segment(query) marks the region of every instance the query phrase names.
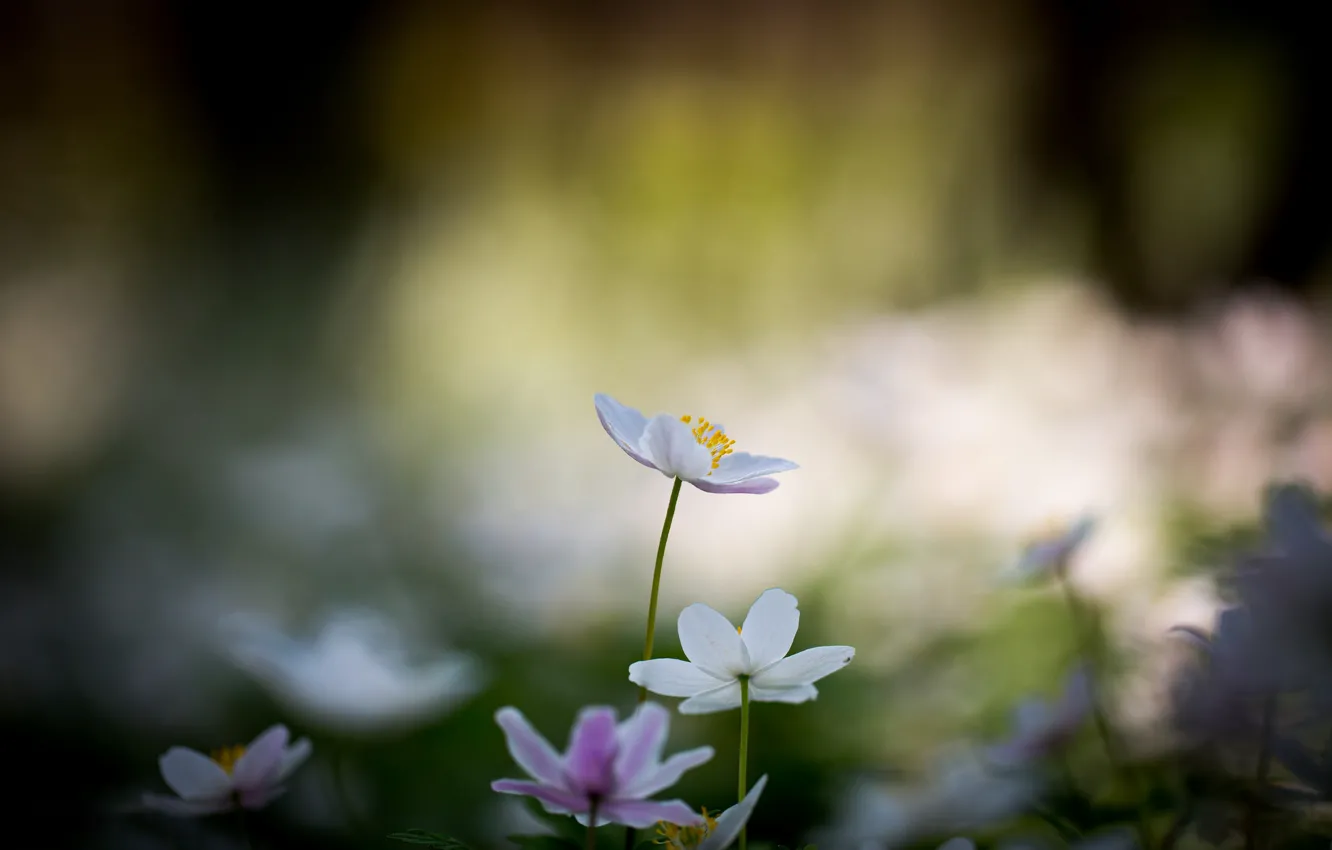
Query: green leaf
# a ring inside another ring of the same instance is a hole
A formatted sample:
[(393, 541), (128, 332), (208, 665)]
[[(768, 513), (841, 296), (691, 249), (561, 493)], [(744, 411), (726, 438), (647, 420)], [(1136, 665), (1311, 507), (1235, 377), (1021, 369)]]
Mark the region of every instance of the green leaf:
[(451, 837), (418, 829), (411, 829), (391, 834), (387, 838), (407, 843), (443, 850), (471, 850), (467, 845)]

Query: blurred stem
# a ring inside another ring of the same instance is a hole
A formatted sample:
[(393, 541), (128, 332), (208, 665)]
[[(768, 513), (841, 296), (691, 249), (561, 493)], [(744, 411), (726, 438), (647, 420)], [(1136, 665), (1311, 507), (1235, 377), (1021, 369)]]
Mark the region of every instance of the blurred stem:
[[(665, 551), (683, 481), (677, 477), (674, 481), (659, 541), (651, 587), (644, 646), (643, 661), (651, 660), (653, 651), (660, 583)], [(627, 827), (625, 837), (625, 850), (632, 850), (636, 833), (635, 828)], [(641, 704), (647, 700), (647, 687), (640, 687), (637, 700)]]
[(246, 816), (246, 812), (244, 808), (237, 808), (242, 843), (246, 850), (254, 850), (254, 844), (251, 838)]
[(1192, 822), (1194, 814), (1194, 805), (1191, 799), (1176, 817), (1162, 839), (1160, 850), (1172, 850), (1179, 839), (1184, 833), (1188, 826)]
[[(1092, 706), (1092, 715), (1112, 770), (1118, 772), (1135, 794), (1141, 793), (1142, 788), (1137, 776), (1125, 759), (1113, 730), (1106, 716), (1101, 702), (1099, 685), (1103, 677), (1103, 654), (1101, 650), (1101, 636), (1097, 627), (1091, 620), (1091, 613), (1077, 593), (1068, 578), (1066, 564), (1056, 571), (1083, 654), (1090, 661), (1093, 685)], [(1152, 843), (1151, 831), (1140, 805), (1136, 810), (1136, 828), (1140, 842), (1144, 850), (1150, 850)]]
[(598, 810), (599, 799), (596, 795), (592, 795), (590, 800), (589, 817), (586, 840), (586, 850), (595, 850), (596, 846), (596, 837), (595, 833)]
[[(749, 676), (740, 676), (739, 681), (741, 689), (741, 723), (739, 749), (738, 784), (738, 802), (743, 801), (747, 792), (747, 764), (749, 725), (749, 710), (750, 706), (749, 691)], [(739, 834), (738, 850), (745, 850), (747, 841), (747, 829), (743, 826)]]
[(366, 834), (365, 825), (356, 809), (355, 802), (349, 788), (350, 764), (351, 760), (347, 748), (343, 746), (336, 749), (336, 754), (334, 758), (334, 780), (338, 796), (342, 804), (349, 830), (355, 838)]
[[(674, 482), (658, 546), (651, 589), (644, 646), (643, 661), (652, 659), (660, 582), (665, 552), (682, 483), (681, 479), (677, 477)], [(639, 687), (638, 703), (645, 702), (647, 695), (647, 688)]]
[(1275, 695), (1270, 695), (1264, 699), (1262, 725), (1257, 764), (1255, 771), (1255, 787), (1250, 798), (1246, 820), (1245, 850), (1256, 850), (1259, 846), (1258, 824), (1262, 793), (1270, 770), (1271, 756), (1271, 739), (1275, 720), (1276, 700)]

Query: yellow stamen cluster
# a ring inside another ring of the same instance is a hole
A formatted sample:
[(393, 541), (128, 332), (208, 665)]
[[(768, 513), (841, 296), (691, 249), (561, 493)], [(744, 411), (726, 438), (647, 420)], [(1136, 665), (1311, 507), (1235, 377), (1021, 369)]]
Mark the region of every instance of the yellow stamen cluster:
[(674, 850), (690, 850), (697, 847), (717, 826), (716, 818), (708, 813), (708, 809), (702, 808), (701, 814), (705, 821), (704, 825), (696, 827), (683, 827), (662, 821), (657, 823), (657, 833), (659, 837), (654, 839), (654, 843), (668, 846)]
[(720, 427), (712, 424), (705, 417), (697, 417), (697, 424), (694, 425), (695, 417), (685, 415), (680, 417), (680, 421), (685, 424), (693, 426), (691, 432), (698, 443), (708, 449), (712, 456), (711, 469), (716, 470), (724, 457), (733, 453), (734, 440), (728, 437)]
[(247, 749), (241, 745), (230, 746), (212, 751), (210, 755), (212, 760), (217, 764), (229, 775), (233, 773), (236, 764), (245, 753)]

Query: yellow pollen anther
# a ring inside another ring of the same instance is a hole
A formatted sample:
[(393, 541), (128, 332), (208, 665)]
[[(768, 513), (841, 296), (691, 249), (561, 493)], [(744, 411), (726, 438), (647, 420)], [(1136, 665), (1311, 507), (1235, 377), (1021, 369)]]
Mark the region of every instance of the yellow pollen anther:
[(212, 760), (217, 764), (229, 775), (233, 773), (236, 764), (245, 753), (246, 747), (239, 745), (214, 750), (210, 755)]
[(715, 817), (709, 814), (707, 808), (702, 808), (701, 814), (705, 821), (704, 825), (696, 827), (684, 827), (664, 822), (658, 822), (656, 831), (659, 836), (653, 843), (669, 846), (673, 850), (691, 850), (699, 845), (717, 827), (717, 821)]
[[(711, 470), (716, 470), (724, 457), (733, 453), (734, 440), (728, 437), (721, 428), (712, 424), (705, 417), (697, 417), (697, 425), (691, 428), (691, 432), (697, 443), (705, 447), (712, 456)], [(688, 425), (695, 423), (695, 417), (688, 415), (680, 416), (680, 421)]]

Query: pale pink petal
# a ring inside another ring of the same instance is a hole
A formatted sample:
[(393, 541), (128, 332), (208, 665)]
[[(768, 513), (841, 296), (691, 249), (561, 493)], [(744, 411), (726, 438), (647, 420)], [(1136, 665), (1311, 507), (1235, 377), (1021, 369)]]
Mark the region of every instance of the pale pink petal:
[(499, 793), (531, 796), (541, 802), (546, 811), (556, 814), (567, 814), (587, 811), (589, 803), (587, 797), (574, 792), (530, 781), (505, 779), (492, 782), (491, 789)]
[(142, 798), (143, 806), (148, 810), (176, 816), (189, 817), (205, 816), (226, 811), (232, 807), (231, 798), (187, 800), (175, 797), (151, 793), (145, 793)]
[(534, 729), (519, 710), (513, 707), (504, 707), (496, 712), (496, 722), (505, 733), (508, 749), (515, 763), (535, 779), (552, 786), (565, 787), (563, 760), (547, 740)]
[(755, 670), (760, 672), (766, 667), (784, 658), (790, 650), (799, 627), (800, 615), (796, 597), (779, 588), (771, 588), (764, 591), (752, 605), (742, 625), (742, 640), (748, 649), (751, 662)]
[(622, 789), (633, 782), (645, 772), (655, 769), (659, 762), (669, 731), (669, 710), (655, 703), (648, 702), (639, 706), (635, 713), (616, 729), (617, 749), (614, 764), (615, 787)]
[(685, 772), (710, 760), (716, 754), (711, 746), (704, 746), (674, 754), (663, 763), (651, 770), (643, 773), (633, 781), (620, 786), (618, 796), (627, 799), (646, 798), (674, 785)]
[(599, 420), (608, 434), (625, 453), (638, 462), (651, 468), (655, 468), (651, 462), (639, 452), (638, 446), (647, 425), (647, 419), (638, 411), (621, 404), (607, 395), (598, 394), (593, 397)]
[(198, 751), (183, 747), (172, 747), (159, 760), (159, 765), (164, 782), (184, 800), (208, 800), (229, 796), (233, 787), (232, 780), (218, 764)]
[(616, 712), (608, 707), (589, 707), (581, 710), (572, 730), (564, 761), (569, 788), (590, 795), (605, 795), (614, 789), (614, 767), (617, 749), (616, 734)]
[(740, 452), (723, 457), (714, 471), (707, 477), (714, 483), (722, 485), (733, 484), (749, 480), (799, 468), (794, 462), (781, 458), (763, 456)]
[(247, 809), (254, 810), (263, 808), (286, 792), (286, 787), (278, 785), (268, 785), (241, 792), (239, 796), (241, 806)]
[(771, 492), (779, 487), (779, 482), (772, 478), (757, 478), (729, 484), (717, 484), (706, 478), (689, 479), (689, 483), (706, 492), (718, 494), (763, 494)]
[(730, 682), (712, 690), (697, 695), (686, 700), (679, 705), (678, 710), (683, 714), (701, 714), (718, 712), (738, 708), (741, 703), (741, 689), (738, 680)]
[(785, 658), (754, 676), (752, 683), (757, 686), (770, 689), (791, 687), (810, 684), (845, 667), (854, 658), (855, 650), (849, 646), (826, 646), (809, 649)]
[(726, 617), (703, 603), (695, 603), (683, 609), (678, 619), (678, 633), (683, 651), (692, 663), (704, 672), (722, 681), (728, 681), (750, 672), (746, 649), (739, 633)]
[(629, 666), (629, 678), (632, 683), (639, 685), (656, 694), (673, 697), (689, 697), (717, 687), (726, 681), (708, 673), (691, 663), (680, 659), (654, 659), (646, 661), (635, 662)]
[[(626, 800), (613, 799), (605, 802), (598, 808), (598, 818), (599, 824), (604, 817), (608, 822), (616, 823), (638, 829), (650, 828), (660, 821), (685, 826), (700, 826), (705, 822), (700, 815), (681, 800), (662, 801)], [(579, 819), (586, 826), (586, 816)]]
[(254, 790), (274, 782), (280, 769), (289, 738), (289, 731), (283, 724), (276, 724), (263, 732), (247, 747), (245, 752), (237, 761), (233, 769), (232, 777), (234, 786), (242, 792)]

